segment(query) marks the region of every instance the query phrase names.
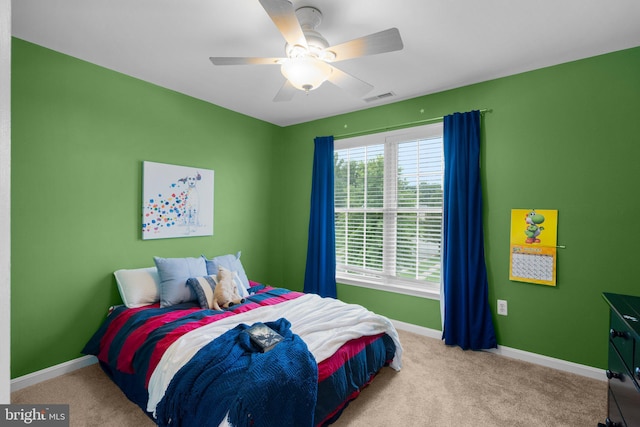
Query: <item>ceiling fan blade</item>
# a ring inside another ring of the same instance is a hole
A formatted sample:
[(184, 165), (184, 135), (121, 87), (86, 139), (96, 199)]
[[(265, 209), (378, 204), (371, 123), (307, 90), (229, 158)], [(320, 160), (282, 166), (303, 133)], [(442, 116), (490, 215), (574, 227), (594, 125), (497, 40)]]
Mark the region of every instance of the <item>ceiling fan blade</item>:
[(276, 65), (281, 63), (279, 62), (285, 59), (283, 58), (270, 58), (248, 57), (210, 57), (211, 62), (215, 65), (236, 65), (257, 64)]
[(373, 89), (373, 86), (335, 67), (332, 67), (332, 72), (327, 80), (356, 97), (361, 97)]
[(276, 95), (273, 100), (275, 102), (291, 101), (297, 90), (287, 79)]
[(286, 0), (260, 0), (261, 4), (289, 45), (292, 46), (299, 45), (307, 48), (307, 42), (299, 22), (296, 16), (294, 7), (290, 1)]
[(329, 47), (325, 50), (335, 53), (336, 57), (333, 61), (339, 61), (363, 56), (395, 51), (403, 49), (403, 44), (398, 28), (391, 28), (389, 29), (365, 36), (334, 46)]

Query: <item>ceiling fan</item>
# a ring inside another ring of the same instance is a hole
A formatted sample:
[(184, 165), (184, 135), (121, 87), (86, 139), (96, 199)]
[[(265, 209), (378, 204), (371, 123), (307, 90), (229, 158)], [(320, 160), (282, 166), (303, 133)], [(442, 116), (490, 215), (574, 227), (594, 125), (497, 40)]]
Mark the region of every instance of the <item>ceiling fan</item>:
[(371, 90), (373, 86), (331, 65), (332, 63), (363, 56), (395, 51), (403, 49), (403, 43), (397, 28), (392, 28), (332, 46), (326, 40), (316, 29), (322, 20), (322, 13), (316, 7), (306, 6), (295, 9), (289, 0), (259, 0), (262, 6), (270, 17), (286, 41), (285, 50), (286, 58), (226, 57), (209, 57), (214, 65), (236, 65), (255, 64), (280, 65), (282, 73), (287, 80), (276, 95), (274, 101), (290, 101), (298, 89), (307, 92), (318, 88), (327, 80), (357, 97), (361, 97)]

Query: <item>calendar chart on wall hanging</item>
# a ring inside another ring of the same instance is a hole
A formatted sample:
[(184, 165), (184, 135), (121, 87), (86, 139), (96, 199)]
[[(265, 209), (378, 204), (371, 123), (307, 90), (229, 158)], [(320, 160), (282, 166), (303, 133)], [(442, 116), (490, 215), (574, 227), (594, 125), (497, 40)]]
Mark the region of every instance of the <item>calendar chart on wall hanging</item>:
[(553, 286), (556, 286), (557, 240), (558, 210), (528, 209), (511, 209), (510, 257), (510, 280)]

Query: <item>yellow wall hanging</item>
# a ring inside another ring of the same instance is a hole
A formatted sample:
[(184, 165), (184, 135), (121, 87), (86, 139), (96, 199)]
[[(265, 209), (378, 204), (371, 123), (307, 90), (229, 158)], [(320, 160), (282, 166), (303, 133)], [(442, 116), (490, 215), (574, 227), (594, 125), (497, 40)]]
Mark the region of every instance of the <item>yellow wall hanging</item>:
[(518, 209), (511, 209), (510, 259), (510, 280), (553, 286), (556, 286), (557, 236), (558, 210)]

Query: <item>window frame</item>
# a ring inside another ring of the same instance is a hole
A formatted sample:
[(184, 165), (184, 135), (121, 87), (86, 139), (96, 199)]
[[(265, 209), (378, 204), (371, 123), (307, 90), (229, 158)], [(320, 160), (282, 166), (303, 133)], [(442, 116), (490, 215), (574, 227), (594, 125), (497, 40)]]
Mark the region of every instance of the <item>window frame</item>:
[[(388, 151), (391, 146), (397, 147), (398, 143), (443, 137), (443, 121), (424, 125), (375, 133), (334, 140), (334, 151), (373, 145), (384, 145), (385, 169), (385, 177), (388, 173), (387, 166), (388, 160), (393, 163), (393, 185), (397, 184), (397, 150)], [(343, 284), (426, 298), (440, 300), (442, 277), (440, 283), (430, 282), (422, 280), (410, 279), (393, 280), (389, 283), (384, 276), (377, 278), (369, 278), (336, 271), (336, 279), (338, 283)], [(385, 183), (385, 192), (390, 188)], [(444, 199), (442, 208), (444, 211)], [(385, 251), (384, 257), (388, 256)], [(442, 249), (442, 240), (440, 245)]]

